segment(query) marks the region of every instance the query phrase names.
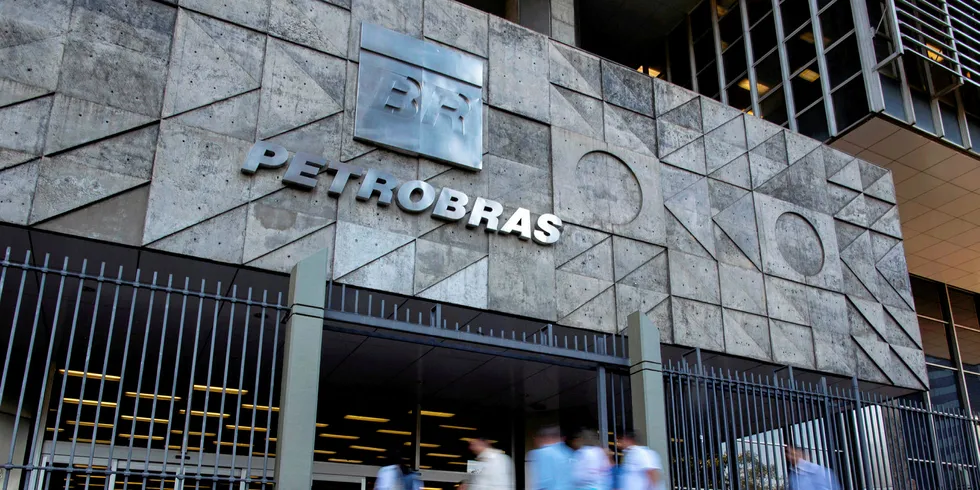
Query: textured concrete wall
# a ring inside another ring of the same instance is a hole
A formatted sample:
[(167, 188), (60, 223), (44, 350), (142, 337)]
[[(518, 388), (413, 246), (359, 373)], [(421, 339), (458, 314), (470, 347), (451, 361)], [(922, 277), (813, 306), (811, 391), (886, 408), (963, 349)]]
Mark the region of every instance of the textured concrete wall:
[[(926, 377), (905, 262), (891, 176), (887, 171), (735, 110), (449, 0), (181, 0), (180, 4), (143, 0), (7, 0), (0, 9), (0, 221), (279, 271), (322, 248), (332, 251), (332, 276), (342, 282), (604, 331), (622, 329), (628, 313), (642, 309), (661, 328), (664, 341), (912, 387), (924, 386)], [(475, 174), (352, 141), (360, 21), (368, 21), (486, 59), (484, 171)], [(555, 212), (567, 222), (560, 242), (549, 248), (354, 200), (351, 190), (339, 199), (329, 198), (323, 181), (313, 193), (283, 188), (281, 171), (262, 171), (249, 178), (238, 171), (248, 148), (258, 139), (390, 172), (402, 180), (420, 179), (537, 212)]]

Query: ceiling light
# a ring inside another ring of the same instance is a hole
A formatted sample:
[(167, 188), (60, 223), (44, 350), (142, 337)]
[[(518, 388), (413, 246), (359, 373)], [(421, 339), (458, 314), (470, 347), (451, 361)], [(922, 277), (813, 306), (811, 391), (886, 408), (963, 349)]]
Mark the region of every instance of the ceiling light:
[(728, 9), (724, 7), (721, 5), (717, 5), (716, 8), (718, 18), (723, 17), (728, 14)]
[(441, 453), (427, 453), (426, 456), (435, 457), (456, 459), (462, 457), (461, 455), (457, 455)]
[(252, 452), (252, 455), (255, 456), (274, 457), (277, 455), (274, 453), (268, 453), (256, 452)]
[(94, 427), (98, 426), (98, 428), (112, 428), (114, 424), (104, 423), (99, 423), (97, 424), (93, 422), (82, 421), (77, 423), (73, 420), (69, 420), (66, 422), (70, 425), (76, 425), (84, 427)]
[(809, 82), (813, 82), (819, 79), (819, 73), (813, 70), (808, 68), (803, 71), (799, 74), (799, 77)]
[(351, 420), (370, 422), (385, 423), (390, 421), (390, 419), (375, 417), (364, 416), (356, 415), (345, 415), (344, 419)]
[[(120, 417), (124, 420), (134, 421), (133, 420), (140, 422), (152, 422), (164, 424), (169, 423), (169, 419), (162, 419), (146, 417), (136, 417), (129, 415), (123, 415)], [(180, 412), (183, 414), (183, 410)]]
[(99, 470), (107, 470), (109, 466), (99, 465), (91, 465), (91, 466), (83, 464), (74, 464), (73, 467), (83, 469), (87, 469), (89, 468)]
[(226, 441), (213, 441), (213, 444), (217, 445), (226, 446), (249, 447), (251, 447), (251, 445), (247, 443), (237, 443)]
[[(228, 414), (213, 412), (205, 412), (194, 410), (190, 412), (192, 416), (220, 417), (225, 418), (230, 416)], [(186, 410), (183, 409), (178, 412), (182, 415), (186, 415)]]
[(454, 414), (445, 412), (432, 411), (422, 410), (420, 415), (427, 416), (437, 417), (444, 418), (450, 418), (454, 416)]
[[(180, 450), (182, 449), (182, 446), (178, 445), (169, 445), (168, 447), (169, 449)], [(189, 451), (194, 451), (198, 452), (202, 449), (198, 447), (187, 447), (189, 448), (185, 448)]]
[[(269, 406), (258, 405), (246, 404), (242, 404), (242, 407), (246, 409), (250, 409), (266, 411), (270, 410)], [(279, 407), (272, 407), (270, 411), (277, 412), (281, 411)]]
[[(815, 44), (815, 39), (814, 34), (810, 31), (802, 33), (799, 37), (800, 39), (810, 44)], [(832, 40), (825, 36), (822, 38), (824, 45), (830, 44)]]
[(746, 113), (749, 115), (754, 115), (754, 111), (750, 109)]
[(431, 469), (431, 466), (421, 465), (418, 467), (421, 469)]
[[(200, 432), (192, 431), (188, 431), (187, 434), (191, 436), (200, 436), (203, 434)], [(183, 434), (183, 430), (171, 430), (171, 433), (181, 435)], [(215, 437), (217, 433), (203, 433), (204, 436), (209, 437)]]
[(380, 429), (376, 432), (380, 433), (396, 435), (410, 436), (413, 434), (412, 433), (408, 431), (404, 431), (387, 429)]
[(337, 458), (329, 458), (328, 461), (333, 462), (342, 463), (359, 464), (363, 462), (360, 460), (339, 459)]
[(146, 440), (162, 440), (165, 438), (162, 436), (151, 436), (138, 434), (134, 435), (130, 434), (119, 434), (120, 437), (127, 438)]
[[(437, 448), (441, 446), (439, 444), (427, 443), (420, 443), (419, 446), (423, 448)], [(409, 441), (407, 441), (403, 444), (406, 446), (411, 446), (413, 442)]]
[(638, 72), (643, 73), (645, 71), (645, 67), (641, 65), (637, 69)]
[(448, 464), (453, 465), (468, 465), (468, 463), (464, 462), (453, 461), (448, 463)]
[(475, 431), (479, 429), (475, 428), (462, 426), (446, 425), (440, 425), (439, 427), (449, 429), (464, 430), (471, 431)]
[[(459, 439), (464, 442), (468, 442), (468, 443), (473, 441), (477, 439), (474, 438), (468, 438), (464, 437)], [(487, 440), (488, 443), (495, 444), (499, 442), (500, 441), (494, 440)]]
[(248, 393), (248, 390), (243, 390), (239, 389), (202, 385), (198, 385), (194, 384), (192, 388), (196, 391), (208, 391), (218, 393), (225, 393), (235, 395), (243, 395)]
[(114, 408), (118, 405), (113, 402), (100, 402), (96, 400), (81, 400), (74, 398), (70, 398), (66, 397), (62, 399), (66, 403), (73, 404), (77, 405), (80, 404), (88, 406), (101, 406), (109, 408)]
[(126, 396), (132, 398), (153, 399), (165, 401), (181, 400), (181, 397), (177, 396), (160, 395), (148, 393), (126, 392)]
[[(770, 87), (761, 83), (757, 83), (756, 85), (759, 95), (762, 95), (766, 93), (770, 90)], [(750, 84), (749, 79), (745, 78), (738, 82), (738, 86), (746, 90), (750, 90)]]
[[(71, 438), (70, 440), (75, 441), (73, 442), (88, 443), (92, 443), (93, 441), (92, 439), (84, 438)], [(111, 440), (95, 440), (94, 442), (98, 444), (111, 444)]]
[(324, 428), (329, 426), (329, 424), (323, 423), (317, 423), (314, 425), (318, 428)]
[(354, 449), (377, 452), (385, 452), (386, 450), (382, 448), (371, 447), (367, 446), (351, 445), (349, 448)]
[(661, 73), (661, 71), (655, 68), (651, 67), (647, 69), (647, 74), (652, 77), (658, 77)]
[(941, 49), (931, 44), (927, 43), (926, 45), (927, 55), (932, 61), (940, 62), (944, 61), (944, 56), (943, 58)]
[(120, 381), (122, 377), (113, 375), (106, 375), (99, 373), (88, 372), (73, 370), (69, 370), (59, 369), (59, 373), (64, 374), (71, 377), (80, 377), (94, 379), (104, 379), (110, 381)]
[(320, 433), (318, 437), (337, 439), (351, 440), (355, 440), (359, 439), (359, 436), (344, 435), (336, 434), (324, 433)]
[(275, 437), (269, 437), (268, 440), (270, 442), (277, 442), (277, 438)]
[(236, 429), (246, 431), (267, 432), (267, 428), (259, 427), (244, 426), (226, 425), (226, 428), (232, 430)]
[(333, 455), (337, 453), (335, 451), (323, 450), (314, 450), (314, 454)]

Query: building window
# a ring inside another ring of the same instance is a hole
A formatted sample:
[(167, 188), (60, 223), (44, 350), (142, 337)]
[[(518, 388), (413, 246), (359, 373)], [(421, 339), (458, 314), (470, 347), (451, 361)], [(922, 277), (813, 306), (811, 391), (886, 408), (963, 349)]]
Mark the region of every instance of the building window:
[(933, 364), (943, 367), (954, 367), (951, 354), (949, 341), (947, 335), (947, 328), (946, 324), (932, 320), (920, 317), (919, 324), (923, 345), (923, 349), (927, 363)]
[(832, 96), (834, 107), (835, 117), (839, 131), (843, 131), (855, 124), (868, 115), (869, 110), (863, 76), (858, 75), (849, 82), (835, 90)]
[(958, 384), (956, 378), (957, 372), (952, 369), (936, 367), (929, 365), (928, 372), (930, 388), (930, 395), (933, 406), (948, 409), (958, 409), (962, 408), (958, 388)]

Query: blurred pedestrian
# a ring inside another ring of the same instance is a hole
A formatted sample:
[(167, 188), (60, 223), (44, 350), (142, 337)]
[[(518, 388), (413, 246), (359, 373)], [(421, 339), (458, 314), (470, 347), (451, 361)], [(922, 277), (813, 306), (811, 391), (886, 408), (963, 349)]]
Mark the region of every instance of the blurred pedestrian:
[(788, 444), (785, 448), (785, 457), (789, 467), (786, 490), (840, 490), (836, 477), (831, 470), (808, 460), (804, 451), (792, 444)]
[(395, 464), (383, 467), (379, 471), (374, 485), (375, 490), (420, 490), (424, 485), (417, 472), (412, 469), (407, 458), (404, 458), (400, 448), (395, 448), (390, 454)]
[(488, 439), (481, 437), (469, 440), (469, 448), (476, 456), (478, 464), (476, 469), (472, 473), (467, 485), (467, 490), (514, 490), (515, 485), (513, 464), (511, 458), (498, 449), (492, 447)]
[(536, 449), (529, 452), (528, 457), (530, 465), (531, 490), (574, 490), (572, 460), (575, 453), (562, 441), (559, 426), (547, 426), (540, 429), (535, 436)]
[(608, 449), (600, 445), (598, 433), (592, 430), (582, 429), (572, 439), (571, 446), (575, 451), (573, 462), (573, 473), (576, 490), (609, 490), (612, 485), (611, 463)]
[(663, 474), (663, 469), (659, 455), (647, 447), (638, 445), (637, 440), (639, 436), (635, 431), (627, 430), (619, 437), (618, 445), (624, 451), (620, 486), (620, 490), (666, 490), (665, 480)]

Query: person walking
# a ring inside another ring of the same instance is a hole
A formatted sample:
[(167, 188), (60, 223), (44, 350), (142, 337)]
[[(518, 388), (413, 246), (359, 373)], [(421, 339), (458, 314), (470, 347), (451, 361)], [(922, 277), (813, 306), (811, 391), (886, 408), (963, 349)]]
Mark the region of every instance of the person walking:
[(478, 464), (476, 469), (472, 473), (467, 485), (467, 490), (514, 490), (515, 485), (513, 464), (511, 460), (506, 454), (492, 446), (488, 439), (481, 437), (469, 440), (469, 448), (476, 456)]
[(402, 457), (400, 448), (397, 448), (390, 453), (395, 464), (383, 467), (379, 470), (374, 487), (375, 490), (420, 490), (424, 485), (417, 472), (413, 470), (409, 464), (407, 459)]
[(789, 467), (786, 490), (840, 490), (836, 477), (831, 470), (808, 460), (804, 451), (792, 444), (787, 444), (785, 448), (785, 457)]
[(611, 462), (607, 449), (600, 446), (599, 437), (596, 431), (584, 429), (578, 432), (572, 440), (571, 446), (575, 451), (573, 462), (573, 475), (576, 490), (609, 490), (612, 485)]
[(637, 444), (638, 435), (635, 431), (627, 430), (619, 438), (618, 445), (624, 452), (622, 467), (621, 480), (619, 486), (621, 490), (666, 490), (665, 480), (663, 476), (663, 469), (659, 455), (654, 451), (646, 447)]
[(536, 449), (529, 452), (528, 457), (530, 464), (531, 490), (575, 490), (572, 472), (573, 451), (562, 441), (559, 426), (547, 426), (540, 429), (535, 436)]

